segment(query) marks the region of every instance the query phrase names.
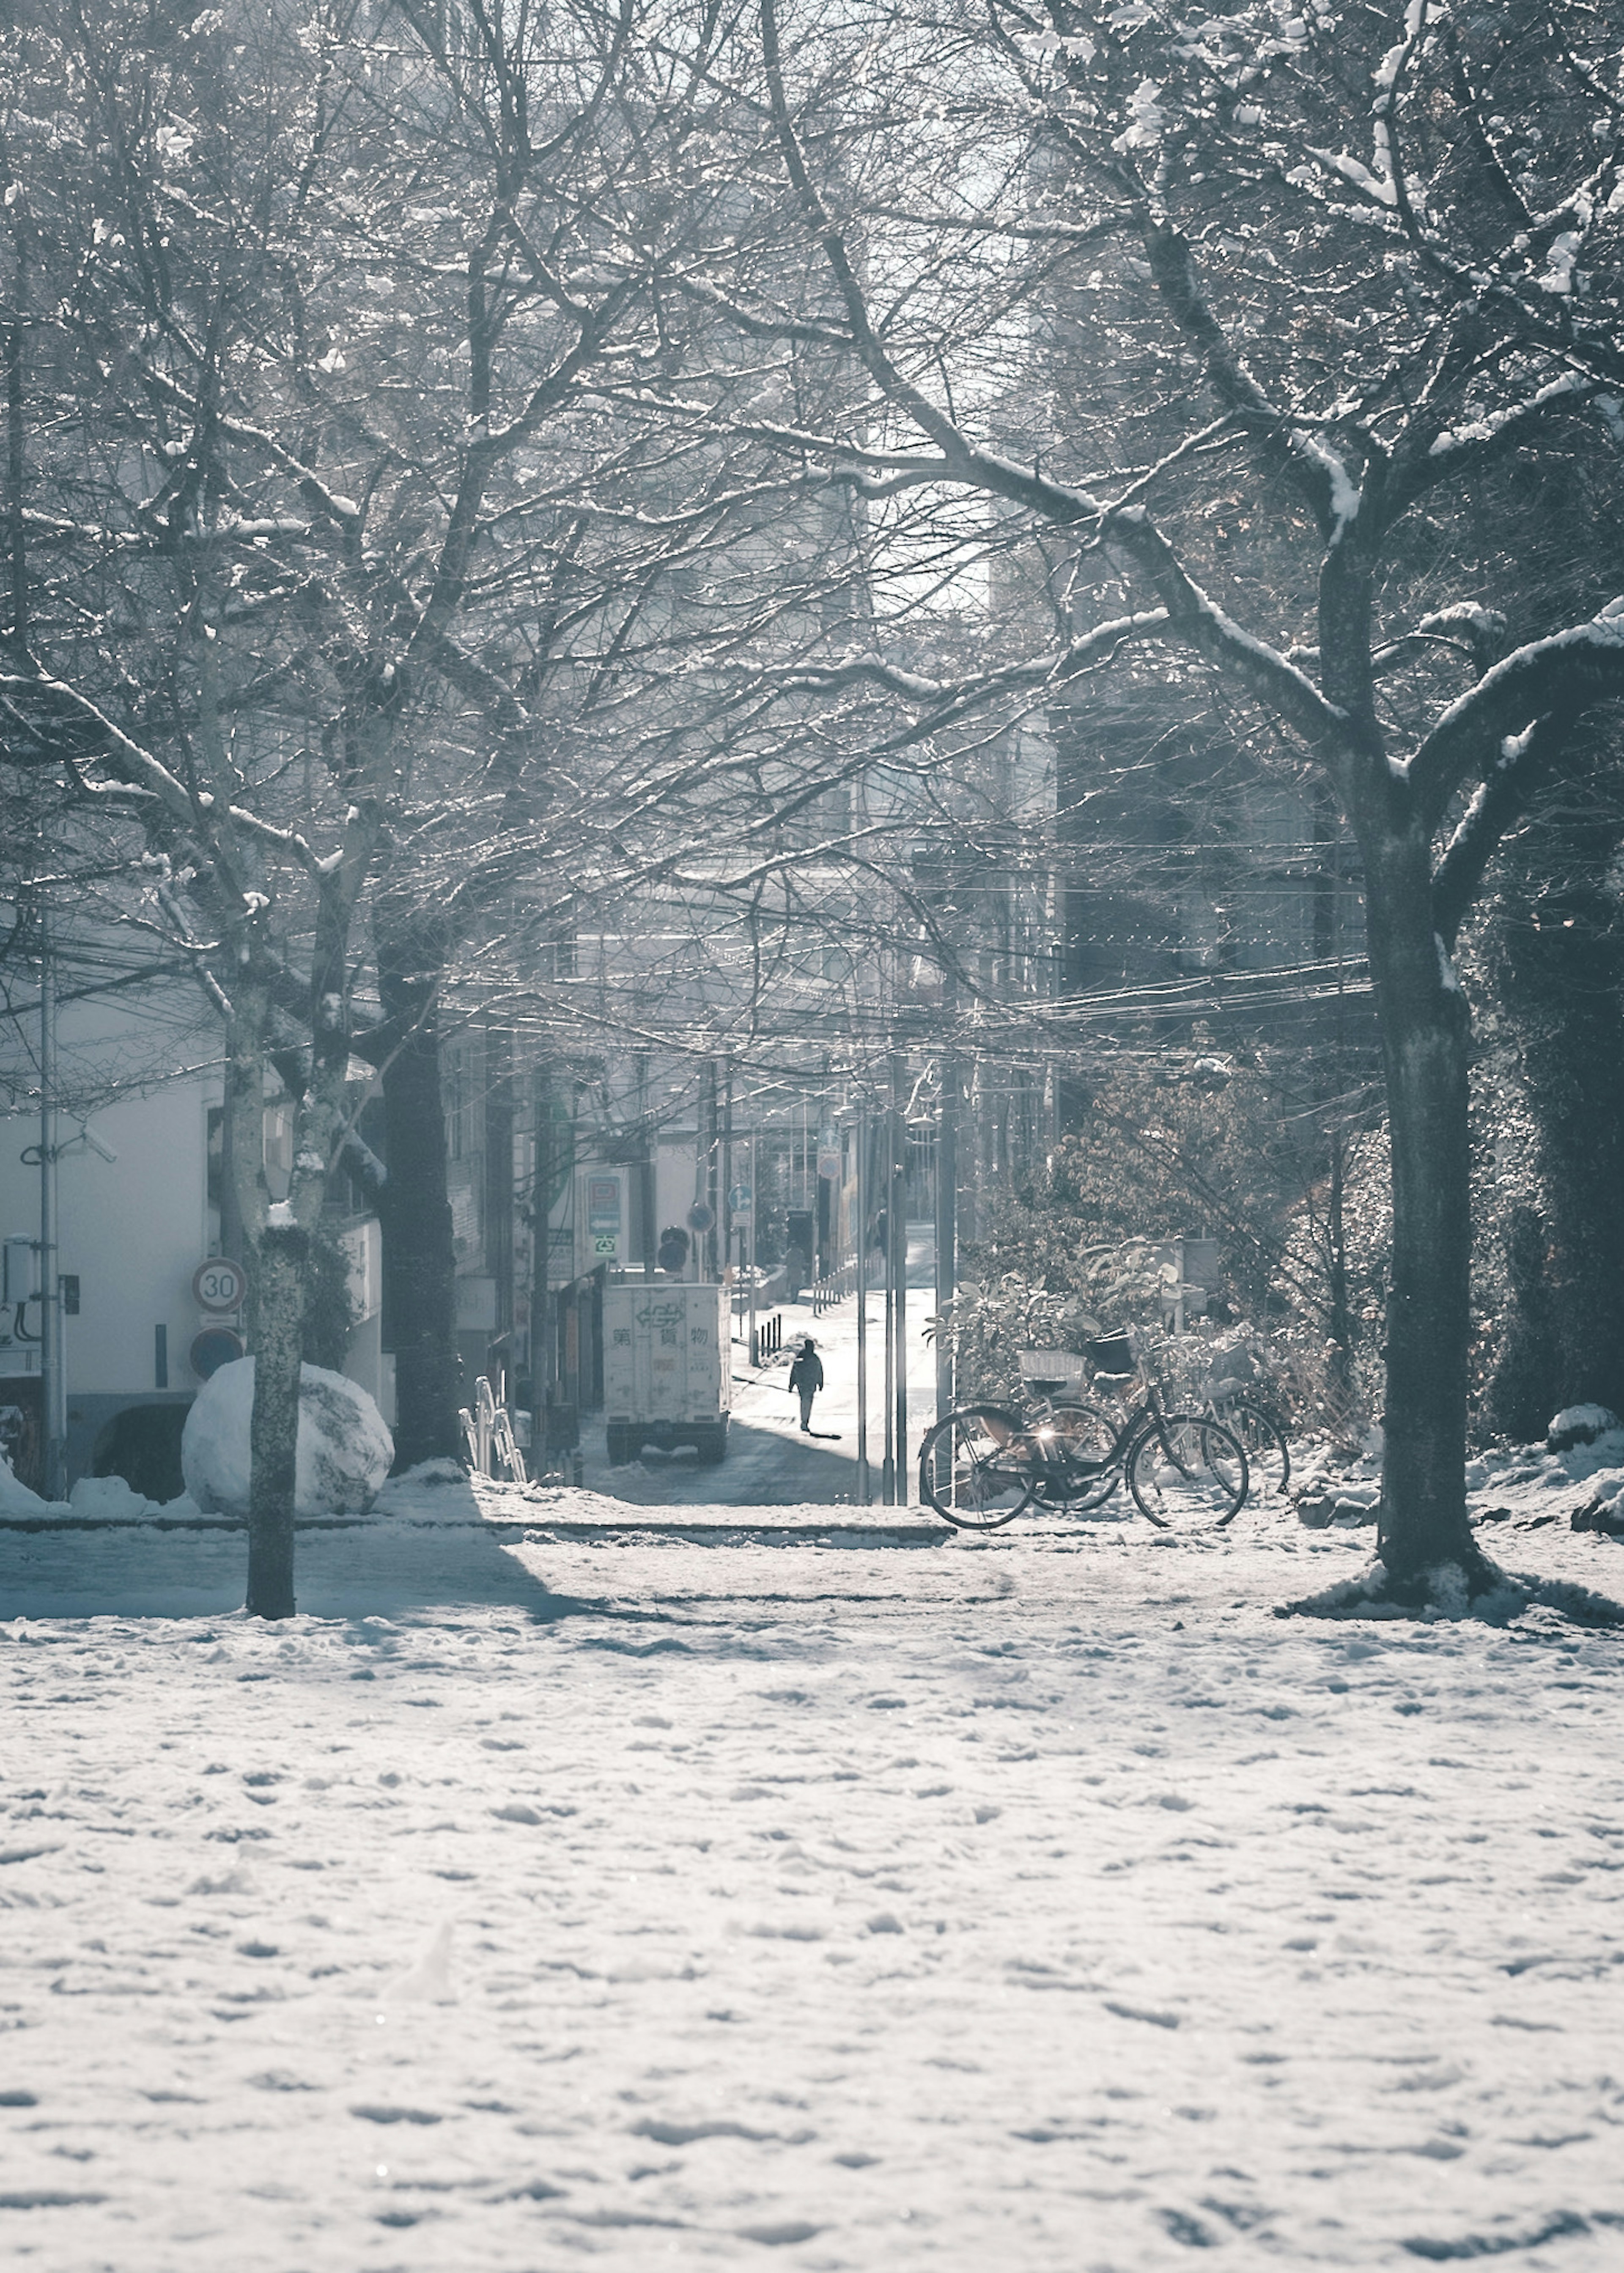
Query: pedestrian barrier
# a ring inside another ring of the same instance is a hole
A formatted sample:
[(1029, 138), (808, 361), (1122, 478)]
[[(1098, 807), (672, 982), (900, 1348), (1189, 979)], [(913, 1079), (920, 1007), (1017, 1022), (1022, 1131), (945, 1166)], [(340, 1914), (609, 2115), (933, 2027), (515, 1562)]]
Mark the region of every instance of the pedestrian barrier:
[(814, 1318), (820, 1317), (826, 1310), (856, 1292), (857, 1260), (855, 1255), (849, 1255), (830, 1272), (813, 1282), (809, 1291)]
[(782, 1346), (782, 1313), (775, 1314), (760, 1323), (751, 1336), (749, 1362), (752, 1369), (759, 1369), (767, 1359), (780, 1351)]

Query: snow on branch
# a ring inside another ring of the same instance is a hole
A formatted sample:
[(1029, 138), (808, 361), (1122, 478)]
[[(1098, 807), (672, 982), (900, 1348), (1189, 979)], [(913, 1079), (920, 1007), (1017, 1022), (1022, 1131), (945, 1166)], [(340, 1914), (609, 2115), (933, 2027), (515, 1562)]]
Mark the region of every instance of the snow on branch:
[(1561, 754), (1577, 711), (1563, 702), (1522, 732), (1502, 740), (1500, 756), (1472, 797), (1435, 870), (1433, 894), (1434, 924), (1441, 944), (1452, 949), (1461, 923), (1474, 899), (1489, 861), (1508, 828), (1526, 807), (1530, 793)]
[(1390, 760), (1395, 776), (1408, 783), (1427, 826), (1436, 828), (1461, 783), (1475, 771), (1487, 777), (1494, 765), (1533, 723), (1560, 706), (1577, 714), (1594, 701), (1624, 693), (1624, 598), (1621, 595), (1589, 622), (1522, 646), (1487, 671), (1473, 688), (1445, 710), (1410, 761)]
[[(230, 415), (216, 415), (213, 422), (223, 436), (258, 451), (294, 480), (308, 504), (324, 518), (341, 528), (359, 524), (362, 510), (355, 500), (329, 487), (311, 469), (263, 429)], [(187, 411), (196, 424), (202, 415), (195, 397), (153, 365), (143, 365), (143, 378), (154, 391), (170, 403)]]
[(1594, 383), (1577, 372), (1567, 371), (1523, 399), (1441, 431), (1431, 441), (1428, 454), (1434, 459), (1462, 455), (1510, 439), (1514, 430), (1534, 420), (1556, 402), (1569, 407), (1590, 399), (1596, 393)]
[(823, 668), (811, 668), (784, 677), (776, 691), (787, 694), (814, 690), (827, 693), (864, 683), (875, 685), (913, 703), (949, 705), (957, 710), (968, 702), (1004, 693), (1061, 684), (1103, 654), (1130, 640), (1164, 629), (1170, 620), (1166, 608), (1158, 608), (1100, 624), (1058, 654), (955, 681), (936, 680), (906, 670), (873, 653), (855, 654)]
[(196, 829), (200, 821), (208, 827), (216, 811), (247, 836), (295, 857), (308, 873), (314, 873), (314, 857), (306, 840), (298, 832), (279, 828), (235, 803), (219, 808), (213, 791), (191, 792), (163, 763), (122, 730), (94, 701), (68, 683), (44, 674), (25, 677), (0, 674), (0, 694), (13, 697), (44, 697), (67, 709), (95, 731), (102, 744), (102, 754), (109, 755), (132, 784), (153, 796), (182, 826)]

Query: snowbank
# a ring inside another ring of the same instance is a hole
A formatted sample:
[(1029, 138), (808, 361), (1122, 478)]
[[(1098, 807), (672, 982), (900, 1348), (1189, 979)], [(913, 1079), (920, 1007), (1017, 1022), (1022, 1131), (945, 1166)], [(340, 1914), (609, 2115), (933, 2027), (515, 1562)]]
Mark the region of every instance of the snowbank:
[(136, 1521), (157, 1511), (158, 1504), (138, 1494), (121, 1475), (82, 1477), (71, 1486), (68, 1504), (74, 1514), (91, 1520)]
[[(308, 1364), (302, 1367), (295, 1512), (301, 1519), (367, 1512), (379, 1491), (393, 1459), (393, 1440), (374, 1402), (357, 1384), (341, 1375)], [(203, 1387), (188, 1414), (182, 1440), (182, 1466), (188, 1493), (203, 1512), (247, 1516), (250, 1493), (250, 1441), (255, 1362), (251, 1355), (221, 1367)]]
[(43, 1515), (49, 1512), (49, 1504), (18, 1480), (11, 1465), (4, 1452), (0, 1452), (0, 1516), (24, 1518)]

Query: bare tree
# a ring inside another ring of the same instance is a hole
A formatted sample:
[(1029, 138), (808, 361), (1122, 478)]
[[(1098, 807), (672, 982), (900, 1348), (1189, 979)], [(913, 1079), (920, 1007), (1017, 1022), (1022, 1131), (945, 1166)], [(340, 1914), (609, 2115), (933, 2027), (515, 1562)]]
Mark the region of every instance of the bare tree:
[[(855, 380), (834, 416), (776, 437), (817, 477), (907, 511), (909, 544), (957, 544), (967, 574), (1026, 541), (1070, 563), (1063, 620), (1027, 620), (1004, 681), (1073, 689), (1128, 645), (1201, 657), (1321, 769), (1359, 849), (1392, 1130), (1394, 1213), (1381, 1549), (1387, 1584), (1403, 1600), (1424, 1597), (1446, 1564), (1486, 1583), (1463, 1500), (1468, 1288), (1467, 1008), (1451, 950), (1496, 848), (1536, 782), (1563, 763), (1577, 719), (1624, 687), (1624, 604), (1597, 589), (1552, 619), (1503, 551), (1493, 577), (1458, 575), (1471, 513), (1493, 507), (1481, 474), (1515, 458), (1617, 461), (1620, 206), (1616, 21), (1517, 4), (1488, 13), (1430, 0), (1347, 14), (1235, 8), (900, 4), (841, 23), (762, 0), (756, 51), (738, 54), (737, 142), (779, 171), (782, 221), (823, 281), (816, 327), (784, 311), (761, 264), (719, 265), (696, 286), (750, 338), (818, 336)], [(1098, 304), (1099, 386), (1130, 356), (1152, 376), (1161, 419), (1142, 457), (1125, 464), (1085, 423), (1007, 450), (999, 373), (1030, 344), (1029, 312), (1060, 264)], [(924, 684), (879, 639), (819, 677), (826, 688), (866, 682), (928, 721), (999, 691), (984, 671)], [(1236, 499), (1268, 546), (1232, 545)]]
[[(377, 896), (388, 1068), (408, 1067), (445, 958), (437, 938), (458, 916), (443, 864), (456, 858), (465, 904), (545, 855), (534, 817), (557, 789), (556, 684), (613, 646), (638, 586), (615, 514), (581, 510), (625, 468), (592, 395), (596, 381), (663, 353), (650, 295), (676, 217), (607, 103), (637, 19), (631, 4), (550, 11), (370, 11), (121, 12), (116, 24), (48, 0), (14, 37), (17, 99), (4, 121), (20, 267), (53, 280), (49, 296), (17, 303), (13, 439), (30, 441), (33, 467), (12, 476), (13, 562), (39, 590), (28, 616), (16, 599), (4, 694), (12, 750), (57, 770), (84, 806), (122, 813), (143, 849), (134, 883), (209, 993), (227, 1026), (228, 1110), (244, 1132), (239, 1203), (252, 1265), (257, 1360), (249, 1606), (270, 1617), (292, 1609), (292, 1483), (304, 1249), (350, 1133), (348, 1086), (365, 943), (358, 919)], [(267, 1054), (282, 1066), (296, 1106), (290, 1189), (273, 1199), (258, 1168), (257, 1132)], [(406, 1397), (453, 1395), (432, 1331), (408, 1351)], [(438, 1132), (438, 1097), (418, 1077), (406, 1117)], [(399, 1235), (435, 1238), (423, 1209), (393, 1210)]]

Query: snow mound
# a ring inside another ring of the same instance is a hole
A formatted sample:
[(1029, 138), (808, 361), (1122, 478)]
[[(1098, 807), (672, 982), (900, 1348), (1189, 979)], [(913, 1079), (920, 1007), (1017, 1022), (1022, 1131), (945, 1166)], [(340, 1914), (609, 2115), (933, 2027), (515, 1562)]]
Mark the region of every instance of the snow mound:
[(1575, 1445), (1591, 1444), (1603, 1434), (1620, 1429), (1620, 1417), (1600, 1404), (1586, 1403), (1565, 1408), (1553, 1416), (1547, 1427), (1546, 1440), (1551, 1450), (1562, 1451)]
[(134, 1490), (123, 1477), (114, 1474), (104, 1476), (81, 1476), (71, 1488), (68, 1504), (77, 1516), (94, 1520), (136, 1520), (155, 1512), (155, 1504)]
[(457, 1461), (448, 1458), (436, 1458), (415, 1465), (399, 1480), (402, 1484), (444, 1485), (462, 1485), (468, 1482), (468, 1470)]
[(1613, 1536), (1624, 1536), (1624, 1488), (1610, 1491), (1599, 1490), (1586, 1505), (1572, 1512), (1570, 1525), (1575, 1531), (1592, 1531)]
[[(393, 1439), (373, 1401), (359, 1385), (341, 1375), (307, 1364), (302, 1367), (296, 1461), (295, 1514), (303, 1519), (370, 1510), (393, 1462)], [(255, 1362), (251, 1356), (226, 1364), (213, 1374), (200, 1391), (187, 1417), (182, 1441), (182, 1467), (188, 1494), (203, 1512), (246, 1517), (250, 1493), (250, 1439)]]
[(8, 1459), (0, 1451), (0, 1515), (10, 1517), (32, 1517), (43, 1515), (50, 1512), (50, 1504), (18, 1480)]

